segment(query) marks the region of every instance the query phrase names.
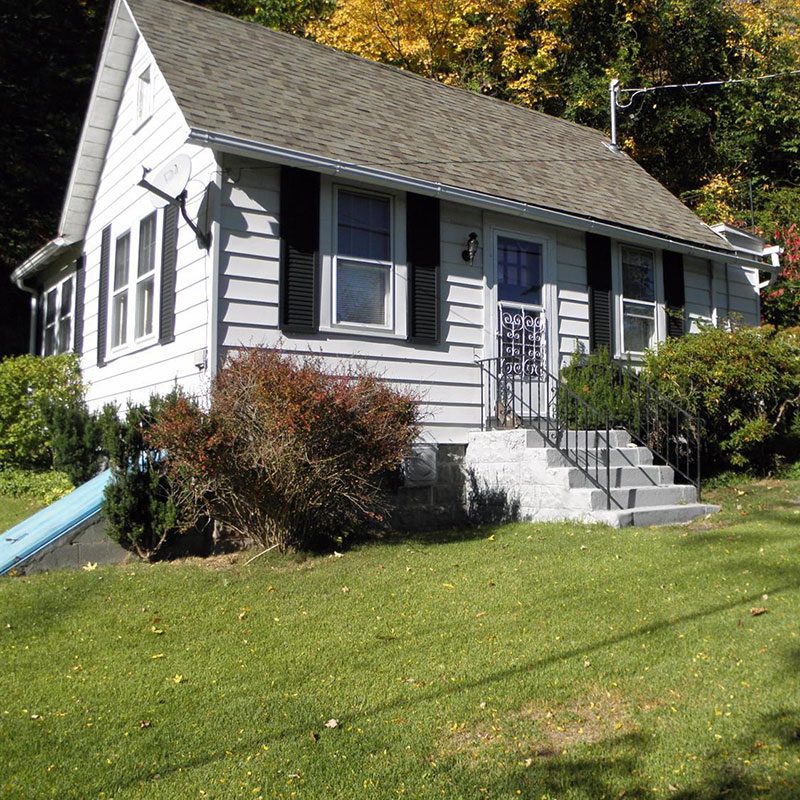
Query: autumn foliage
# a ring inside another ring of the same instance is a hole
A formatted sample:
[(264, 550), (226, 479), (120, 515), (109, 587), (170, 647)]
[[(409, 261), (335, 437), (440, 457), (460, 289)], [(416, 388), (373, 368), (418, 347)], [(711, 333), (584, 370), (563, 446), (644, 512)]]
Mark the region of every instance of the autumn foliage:
[(152, 441), (168, 453), (168, 468), (185, 521), (190, 523), (192, 514), (203, 514), (266, 546), (305, 547), (325, 541), (338, 542), (367, 523), (379, 521), (387, 508), (380, 481), (385, 473), (398, 465), (418, 431), (418, 409), (415, 399), (366, 372), (326, 372), (320, 361), (257, 348), (237, 352), (213, 381), (208, 410), (181, 396), (166, 408), (152, 434)]
[(762, 298), (762, 313), (765, 321), (779, 327), (789, 327), (800, 326), (800, 229), (794, 224), (775, 233), (774, 242), (783, 248), (781, 259), (782, 268), (775, 283), (766, 289)]

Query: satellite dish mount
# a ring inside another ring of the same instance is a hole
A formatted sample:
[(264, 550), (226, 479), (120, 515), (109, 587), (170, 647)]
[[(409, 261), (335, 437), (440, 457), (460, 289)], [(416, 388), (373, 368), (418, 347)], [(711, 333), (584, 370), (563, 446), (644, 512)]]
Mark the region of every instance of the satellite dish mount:
[(180, 210), (182, 216), (193, 232), (205, 250), (209, 250), (211, 242), (210, 232), (203, 232), (196, 223), (191, 220), (186, 210), (186, 203), (188, 195), (186, 188), (191, 170), (191, 162), (187, 155), (179, 155), (155, 176), (149, 181), (148, 176), (153, 171), (143, 166), (143, 175), (138, 185), (146, 189), (154, 195), (154, 205), (158, 206), (156, 197), (170, 205), (177, 206)]

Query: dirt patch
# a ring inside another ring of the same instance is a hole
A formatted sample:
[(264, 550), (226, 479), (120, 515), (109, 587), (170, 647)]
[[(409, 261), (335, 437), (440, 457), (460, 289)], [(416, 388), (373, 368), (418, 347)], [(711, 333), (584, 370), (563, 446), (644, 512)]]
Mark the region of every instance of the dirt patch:
[(486, 709), (488, 719), (473, 725), (456, 725), (450, 732), (444, 750), (447, 755), (466, 755), (473, 763), (496, 757), (501, 753), (508, 757), (515, 757), (529, 763), (534, 759), (558, 756), (575, 746), (591, 744), (634, 732), (637, 728), (633, 720), (629, 705), (618, 693), (599, 692), (569, 705), (529, 706), (503, 714)]

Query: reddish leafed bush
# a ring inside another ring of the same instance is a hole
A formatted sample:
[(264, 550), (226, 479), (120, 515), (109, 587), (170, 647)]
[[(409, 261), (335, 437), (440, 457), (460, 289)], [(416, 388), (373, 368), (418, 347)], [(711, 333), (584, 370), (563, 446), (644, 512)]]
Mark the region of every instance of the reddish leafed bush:
[(370, 522), (379, 521), (387, 508), (381, 488), (381, 477), (399, 464), (418, 431), (418, 405), (414, 397), (396, 390), (373, 375), (363, 372), (324, 372), (318, 359), (287, 356), (275, 351), (257, 348), (240, 351), (222, 368), (212, 384), (208, 411), (182, 396), (166, 408), (151, 435), (154, 444), (168, 453), (168, 469), (185, 519), (190, 520), (192, 508), (265, 545), (305, 547), (323, 540), (338, 541)]

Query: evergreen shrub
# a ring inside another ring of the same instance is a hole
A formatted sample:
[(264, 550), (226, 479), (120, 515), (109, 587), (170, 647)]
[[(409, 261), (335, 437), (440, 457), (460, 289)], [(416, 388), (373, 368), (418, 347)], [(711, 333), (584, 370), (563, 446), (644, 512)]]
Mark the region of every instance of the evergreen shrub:
[(158, 448), (150, 444), (149, 433), (168, 400), (152, 397), (149, 405), (129, 405), (124, 415), (120, 415), (118, 406), (110, 404), (105, 407), (99, 417), (103, 449), (107, 454), (114, 478), (105, 489), (103, 511), (108, 527), (109, 536), (124, 547), (149, 560), (154, 559), (170, 538), (178, 533), (178, 518), (163, 455)]
[(256, 348), (237, 352), (220, 371), (212, 384), (208, 410), (182, 396), (173, 399), (150, 434), (151, 447), (168, 452), (167, 468), (188, 523), (193, 514), (204, 514), (239, 534), (253, 538), (264, 546), (301, 548), (341, 541), (349, 534), (381, 519), (388, 508), (381, 486), (383, 476), (400, 463), (418, 432), (418, 407), (414, 397), (365, 372), (326, 372), (320, 360), (287, 356), (271, 350)]

